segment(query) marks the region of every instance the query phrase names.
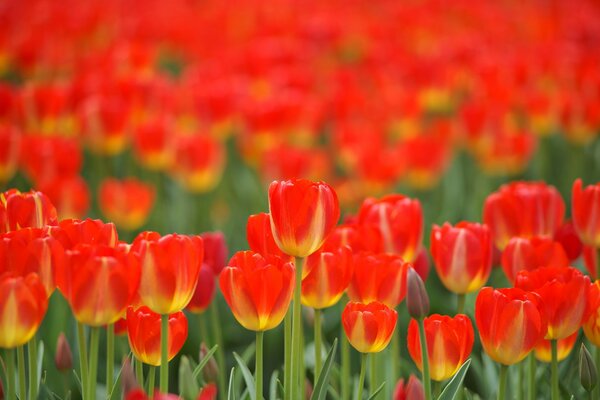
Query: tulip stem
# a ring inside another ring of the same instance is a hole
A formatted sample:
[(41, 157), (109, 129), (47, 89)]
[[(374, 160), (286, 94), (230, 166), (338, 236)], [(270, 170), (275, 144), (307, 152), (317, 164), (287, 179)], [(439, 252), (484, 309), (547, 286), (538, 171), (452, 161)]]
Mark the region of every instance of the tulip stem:
[(322, 361), (322, 323), (321, 319), (322, 317), (322, 313), (320, 309), (314, 309), (314, 331), (315, 353), (315, 372), (314, 377), (315, 383), (321, 371)]
[(96, 384), (98, 360), (100, 328), (96, 327), (92, 327), (90, 337), (90, 362), (88, 372), (89, 372), (88, 381), (88, 395), (89, 399), (94, 400), (96, 396)]
[(369, 368), (369, 384), (370, 394), (372, 395), (377, 388), (377, 353), (371, 353), (369, 360), (370, 365)]
[(500, 364), (500, 374), (499, 381), (498, 400), (505, 400), (506, 396), (506, 386), (507, 376), (508, 366), (504, 365), (505, 364)]
[(464, 314), (465, 303), (466, 299), (466, 295), (464, 294), (457, 294), (457, 314)]
[(26, 399), (27, 393), (26, 378), (25, 369), (25, 365), (24, 346), (22, 345), (17, 347), (18, 370), (19, 378), (19, 399)]
[(528, 357), (528, 382), (529, 380), (528, 389), (528, 397), (527, 395), (528, 400), (536, 400), (536, 361), (535, 356), (532, 351)]
[(284, 400), (290, 400), (291, 396), (291, 350), (292, 342), (291, 344), (292, 332), (292, 315), (289, 310), (286, 314), (284, 321), (284, 393)]
[(557, 349), (557, 339), (552, 339), (551, 342), (551, 377), (552, 397), (551, 395), (552, 400), (559, 400), (558, 372)]
[(14, 349), (5, 349), (6, 375), (6, 382), (7, 388), (6, 397), (8, 399), (16, 399), (15, 377), (14, 354)]
[(225, 373), (227, 369), (225, 358), (223, 339), (221, 328), (221, 322), (220, 322), (217, 298), (214, 298), (210, 305), (210, 310), (209, 310), (211, 319), (213, 342), (218, 346), (216, 352), (216, 359), (219, 367), (218, 370), (218, 390), (224, 397), (227, 392), (226, 387), (226, 380)]
[(291, 358), (292, 364), (292, 370), (291, 393), (293, 394), (292, 398), (300, 398), (302, 390), (300, 385), (303, 383), (300, 358), (302, 357), (301, 338), (302, 333), (301, 304), (301, 287), (303, 263), (303, 258), (297, 258), (295, 275), (296, 277), (293, 299), (292, 352)]
[(143, 372), (143, 365), (142, 361), (136, 358), (135, 361), (135, 370), (136, 380), (138, 384), (138, 385), (143, 386), (144, 379)]
[(365, 377), (366, 371), (366, 367), (367, 353), (361, 353), (361, 365), (359, 381), (358, 392), (357, 400), (362, 400)]
[(28, 344), (28, 355), (29, 377), (29, 393), (31, 399), (37, 399), (38, 382), (37, 365), (37, 340), (35, 334)]
[(263, 400), (263, 341), (264, 331), (256, 331), (256, 343), (255, 366), (255, 377), (256, 383), (255, 387), (256, 391), (256, 400)]
[(199, 313), (201, 314), (197, 314), (199, 323), (200, 337), (200, 341), (205, 343), (210, 349), (211, 345), (210, 339), (208, 334), (208, 330), (205, 317), (205, 313)]
[(86, 341), (84, 327), (80, 322), (77, 322), (78, 349), (79, 353), (80, 367), (80, 375), (82, 388), (82, 399), (87, 400), (88, 392), (88, 362)]
[(114, 345), (115, 337), (114, 330), (114, 326), (115, 325), (111, 324), (106, 327), (107, 343), (106, 366), (106, 388), (107, 398), (109, 398), (112, 392), (113, 387), (114, 369)]
[[(600, 377), (600, 347), (596, 347), (595, 350), (595, 363), (597, 371), (597, 376)], [(600, 385), (596, 385), (596, 386), (593, 391), (597, 396), (600, 392)]]
[(422, 357), (423, 375), (423, 382), (425, 394), (425, 400), (432, 400), (431, 386), (428, 353), (427, 344), (424, 323), (424, 318), (420, 318), (418, 322), (420, 335), (421, 353)]
[(350, 373), (350, 349), (349, 342), (344, 332), (342, 326), (341, 343), (341, 371), (340, 375), (341, 397), (342, 400), (349, 400)]
[(168, 367), (168, 329), (169, 315), (164, 313), (161, 317), (161, 354), (160, 377), (160, 389), (161, 393), (168, 394), (168, 389), (169, 384), (168, 380), (169, 378)]
[(148, 388), (147, 392), (149, 398), (152, 398), (154, 394), (155, 384), (155, 371), (156, 367), (152, 365), (150, 367), (149, 365), (148, 376)]
[(519, 400), (523, 400), (524, 392), (525, 370), (525, 360), (524, 360), (519, 363), (518, 379), (517, 398)]

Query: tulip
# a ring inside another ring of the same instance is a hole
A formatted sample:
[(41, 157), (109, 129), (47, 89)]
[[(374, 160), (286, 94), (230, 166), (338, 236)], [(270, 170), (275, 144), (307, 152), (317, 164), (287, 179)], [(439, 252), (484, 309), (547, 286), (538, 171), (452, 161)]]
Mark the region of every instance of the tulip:
[(463, 295), (478, 290), (485, 284), (491, 272), (492, 260), (492, 245), (490, 233), (487, 226), (468, 222), (460, 222), (454, 227), (447, 223), (440, 227), (434, 224), (431, 236), (431, 251), (437, 273), (445, 287), (456, 294)]
[(340, 214), (339, 205), (336, 193), (328, 184), (321, 182), (313, 182), (302, 179), (283, 181), (274, 181), (269, 188), (269, 205), (272, 235), (275, 241), (280, 249), (286, 254), (297, 257), (305, 257), (315, 252), (320, 247), (336, 225)]
[(68, 371), (73, 368), (73, 359), (71, 349), (66, 337), (64, 333), (61, 332), (58, 337), (57, 341), (55, 357), (55, 365), (58, 370), (62, 372)]
[(176, 180), (188, 191), (196, 193), (204, 193), (213, 190), (220, 181), (224, 169), (226, 153), (223, 144), (208, 135), (202, 134), (183, 136), (177, 137), (174, 152), (174, 161), (171, 169), (171, 173)]
[(356, 223), (346, 223), (335, 227), (324, 243), (321, 249), (326, 251), (330, 250), (334, 250), (344, 246), (350, 247), (355, 254), (361, 251), (369, 251), (375, 253), (384, 253), (384, 247), (381, 233), (377, 227), (373, 225), (359, 225)]
[(422, 383), (412, 373), (406, 383), (404, 379), (400, 379), (397, 384), (394, 391), (393, 400), (424, 400), (425, 396), (424, 389)]
[(80, 220), (72, 219), (61, 221), (57, 227), (51, 227), (49, 232), (54, 237), (62, 244), (65, 250), (74, 249), (78, 244), (91, 245), (101, 245), (111, 247), (115, 247), (118, 241), (117, 229), (113, 223), (104, 223), (103, 221), (90, 219)]
[(598, 253), (596, 249), (592, 247), (587, 246), (583, 246), (583, 252), (582, 250), (583, 258), (583, 263), (588, 273), (592, 279), (598, 279)]
[(569, 266), (569, 260), (561, 244), (550, 239), (534, 237), (529, 239), (517, 237), (511, 239), (502, 254), (501, 263), (504, 271), (509, 281), (514, 282), (516, 276), (519, 271), (525, 270), (530, 271), (543, 266), (548, 266), (565, 267)]
[(580, 381), (582, 385), (589, 394), (597, 385), (598, 376), (596, 366), (593, 360), (591, 355), (583, 343), (581, 344), (579, 362)]
[[(563, 339), (557, 340), (557, 361), (561, 361), (565, 359), (571, 352), (577, 340), (578, 336), (578, 332), (576, 332), (571, 335)], [(549, 340), (541, 339), (535, 347), (534, 351), (535, 353), (535, 357), (540, 361), (548, 363), (552, 362), (551, 349), (551, 341)]]
[(216, 400), (217, 398), (217, 386), (214, 384), (208, 384), (202, 388), (196, 400)]
[(0, 227), (0, 231), (9, 231), (16, 230), (28, 227), (35, 228), (42, 228), (48, 225), (56, 225), (58, 221), (56, 209), (45, 194), (35, 191), (25, 193), (13, 192), (5, 196), (6, 227)]
[(354, 273), (348, 287), (348, 295), (351, 301), (366, 303), (376, 301), (384, 303), (390, 308), (394, 308), (404, 299), (406, 292), (407, 273), (409, 268), (409, 264), (404, 262), (399, 256), (388, 254), (378, 254), (362, 253), (355, 256), (354, 263)]
[(366, 199), (361, 206), (358, 217), (358, 223), (361, 225), (373, 225), (377, 227), (381, 233), (384, 244), (384, 248), (387, 253), (392, 253), (398, 255), (407, 262), (413, 262), (419, 253), (421, 248), (423, 231), (423, 215), (420, 202), (401, 195), (388, 195), (378, 200), (373, 198)]
[(22, 168), (25, 173), (36, 185), (63, 177), (75, 176), (80, 173), (83, 162), (83, 157), (80, 144), (75, 138), (68, 138), (58, 135), (44, 137), (36, 135), (25, 135), (23, 139), (22, 158)]
[(406, 302), (409, 315), (413, 318), (420, 320), (429, 314), (430, 305), (428, 296), (423, 282), (417, 272), (413, 268), (409, 268), (407, 275), (407, 297)]
[(555, 233), (562, 224), (565, 212), (565, 204), (558, 191), (553, 187), (541, 182), (513, 182), (502, 186), (497, 192), (488, 196), (484, 204), (483, 219), (485, 224), (489, 226), (497, 247), (502, 251), (507, 244), (511, 237), (518, 236), (528, 238), (536, 236), (548, 238), (553, 238)]
[(228, 250), (225, 238), (222, 232), (206, 232), (199, 235), (202, 237), (204, 246), (204, 256), (203, 263), (212, 271), (215, 276), (218, 276), (227, 263)]
[(189, 236), (174, 234), (162, 236), (154, 232), (144, 232), (139, 234), (132, 244), (132, 251), (139, 254), (141, 263), (141, 278), (139, 290), (139, 294), (143, 304), (148, 306), (153, 311), (164, 315), (180, 311), (187, 306), (194, 293), (203, 259), (203, 242), (200, 236)]
[[(211, 357), (206, 364), (202, 371), (203, 377), (205, 381), (210, 383), (217, 382), (219, 374), (219, 366), (215, 360), (211, 355)], [(208, 349), (204, 342), (201, 342), (199, 356), (199, 360), (203, 360), (208, 354)]]
[[(136, 358), (141, 361), (152, 366), (157, 366), (161, 365), (161, 315), (154, 312), (145, 306), (136, 309), (129, 307), (127, 311), (127, 327), (128, 337), (131, 349)], [(169, 315), (168, 320), (168, 360), (173, 359), (183, 346), (188, 334), (188, 324), (184, 312), (177, 312)]]
[(69, 176), (60, 176), (60, 175), (50, 180), (45, 180), (37, 184), (36, 188), (48, 196), (50, 200), (56, 207), (59, 220), (83, 218), (87, 213), (90, 207), (90, 191), (87, 183), (82, 177), (77, 175)]
[(600, 213), (597, 211), (600, 210), (600, 183), (583, 188), (583, 184), (581, 179), (577, 179), (574, 183), (572, 191), (572, 204), (573, 222), (576, 230), (583, 243), (594, 248), (600, 248)]
[(20, 155), (20, 146), (22, 138), (21, 131), (14, 126), (7, 124), (0, 123), (0, 183), (4, 184), (10, 180), (14, 175), (17, 169)]
[(374, 353), (379, 352), (386, 348), (390, 341), (396, 325), (397, 317), (396, 311), (379, 302), (372, 302), (368, 304), (364, 304), (356, 302), (349, 302), (344, 309), (342, 316), (342, 323), (345, 332), (351, 345), (358, 351), (362, 353)]
[(576, 232), (574, 225), (571, 220), (567, 220), (556, 232), (554, 236), (554, 241), (560, 243), (564, 250), (570, 262), (577, 260), (582, 253), (583, 249), (583, 245)]
[(199, 314), (204, 312), (208, 307), (210, 305), (215, 293), (215, 277), (212, 270), (205, 265), (200, 270), (198, 278), (198, 282), (192, 297), (186, 308), (191, 312)]
[(590, 316), (585, 321), (583, 325), (583, 331), (588, 340), (598, 347), (600, 347), (600, 304), (598, 303), (600, 296), (600, 281), (596, 280), (593, 284), (587, 299), (587, 305), (591, 312)]
[(475, 319), (482, 345), (486, 353), (495, 361), (505, 365), (510, 365), (518, 363), (526, 357), (539, 341), (543, 339), (547, 331), (547, 324), (545, 315), (543, 311), (540, 297), (536, 294), (514, 288), (506, 289), (494, 289), (490, 287), (484, 287), (478, 294), (475, 307)]
[(169, 118), (161, 118), (161, 119), (149, 121), (138, 127), (133, 133), (133, 149), (137, 160), (146, 168), (151, 170), (160, 171), (166, 170), (172, 166), (174, 161), (174, 151), (172, 129)]
[(133, 231), (143, 226), (147, 219), (151, 210), (154, 200), (155, 194), (153, 186), (144, 183), (136, 179), (132, 178), (119, 181), (115, 179), (109, 178), (101, 182), (99, 190), (99, 205), (102, 212), (106, 218), (112, 221), (118, 226), (129, 231)]
[[(453, 318), (435, 314), (423, 319), (428, 355), (431, 379), (438, 381), (443, 381), (454, 375), (466, 360), (470, 353), (474, 339), (473, 327), (470, 320), (466, 315), (458, 314)], [(419, 369), (423, 370), (421, 342), (417, 320), (411, 319), (408, 330), (407, 345), (411, 357)]]
[(264, 257), (271, 255), (278, 256), (286, 261), (291, 260), (291, 257), (287, 255), (280, 249), (275, 241), (271, 228), (270, 215), (266, 213), (258, 213), (260, 214), (249, 215), (246, 227), (246, 236), (250, 249), (255, 252), (260, 254)]

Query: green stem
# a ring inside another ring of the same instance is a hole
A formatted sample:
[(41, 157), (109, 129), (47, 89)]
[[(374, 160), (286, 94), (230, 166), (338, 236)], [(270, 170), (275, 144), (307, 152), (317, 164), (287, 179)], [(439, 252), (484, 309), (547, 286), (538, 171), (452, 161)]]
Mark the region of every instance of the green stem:
[(315, 372), (314, 377), (315, 383), (321, 371), (322, 361), (322, 320), (321, 322), (322, 313), (320, 309), (314, 309), (314, 330), (315, 352)]
[(24, 346), (17, 347), (17, 352), (19, 381), (19, 398), (25, 400), (27, 395), (26, 377), (25, 370), (25, 365)]
[(15, 375), (14, 354), (14, 349), (5, 349), (6, 374), (6, 399), (16, 399)]
[(155, 373), (156, 367), (151, 365), (150, 367), (149, 365), (148, 376), (148, 388), (147, 392), (149, 398), (152, 398), (154, 394), (155, 384)]
[[(600, 347), (596, 347), (595, 350), (595, 363), (597, 370), (597, 376), (600, 377)], [(593, 397), (600, 398), (600, 385), (596, 385), (596, 386), (593, 391), (594, 392), (596, 396)]]
[(466, 295), (464, 294), (457, 294), (457, 314), (464, 314), (465, 304), (466, 299)]
[(87, 349), (84, 326), (81, 323), (77, 322), (78, 349), (79, 353), (80, 367), (80, 373), (82, 388), (82, 399), (87, 400), (88, 392), (88, 364)]
[(255, 365), (256, 395), (255, 400), (263, 400), (263, 341), (264, 331), (256, 331), (256, 346)]
[(524, 360), (519, 363), (519, 369), (518, 373), (519, 378), (517, 392), (517, 399), (519, 400), (523, 400), (524, 398), (524, 392), (525, 370), (525, 365), (526, 361)]
[(559, 391), (558, 372), (557, 349), (557, 340), (552, 338), (551, 343), (551, 353), (552, 357), (551, 366), (551, 377), (552, 397), (551, 395), (552, 400), (559, 400)]
[(168, 378), (169, 380), (168, 363), (168, 329), (169, 315), (164, 313), (161, 317), (161, 354), (160, 377), (160, 389), (161, 393), (167, 394), (169, 385)]
[(536, 361), (534, 353), (532, 351), (528, 357), (528, 394), (527, 396), (528, 400), (536, 400)]
[(293, 320), (292, 329), (292, 345), (291, 366), (292, 370), (291, 393), (293, 394), (292, 398), (299, 398), (302, 390), (301, 387), (301, 364), (300, 366), (301, 348), (302, 323), (301, 316), (301, 285), (302, 277), (303, 259), (298, 257), (296, 264), (296, 279), (293, 298), (293, 312), (292, 316)]
[(198, 313), (198, 318), (200, 334), (200, 341), (205, 343), (207, 347), (211, 348), (210, 347), (211, 342), (208, 334), (208, 330), (206, 322), (205, 313), (200, 313), (199, 315)]
[(498, 396), (498, 400), (505, 400), (506, 396), (506, 386), (507, 376), (508, 366), (501, 364), (500, 367), (500, 372)]
[(214, 342), (218, 347), (216, 351), (216, 359), (219, 367), (218, 370), (218, 391), (223, 397), (227, 393), (226, 384), (226, 378), (225, 374), (227, 369), (225, 358), (223, 338), (217, 300), (217, 298), (214, 298), (210, 306), (210, 313), (212, 329), (212, 338)]
[(106, 327), (107, 343), (106, 366), (106, 388), (107, 398), (109, 398), (111, 394), (113, 389), (114, 369), (114, 351), (115, 341), (114, 326), (115, 325), (111, 324)]
[(291, 309), (287, 311), (284, 321), (284, 400), (291, 400), (291, 353), (292, 321), (292, 316)]
[[(397, 381), (401, 373), (400, 369), (402, 368), (400, 364), (401, 360), (400, 339), (400, 329), (395, 329), (392, 337), (391, 349), (388, 353), (391, 358), (392, 362), (392, 381), (395, 382)], [(390, 384), (390, 389), (392, 386)]]
[(137, 383), (141, 386), (143, 386), (144, 381), (143, 370), (143, 365), (142, 361), (136, 358), (135, 361), (135, 372)]
[(88, 373), (88, 397), (90, 400), (94, 400), (96, 396), (96, 388), (97, 374), (98, 360), (99, 344), (100, 328), (96, 327), (92, 327), (90, 335), (90, 353)]
[(340, 376), (341, 398), (343, 400), (349, 400), (350, 378), (350, 346), (342, 326), (341, 339), (341, 371)]
[(424, 324), (424, 319), (420, 318), (418, 322), (419, 326), (421, 349), (423, 372), (423, 383), (425, 394), (425, 400), (432, 400), (431, 385), (429, 367), (428, 351), (425, 331)]
[(378, 387), (377, 374), (377, 354), (379, 353), (371, 353), (369, 357), (370, 366), (369, 367), (369, 383), (370, 395), (372, 395), (377, 388)]
[(367, 353), (361, 353), (361, 366), (360, 373), (358, 390), (358, 394), (357, 398), (358, 400), (362, 400), (364, 384), (366, 372), (366, 367)]
[(37, 367), (37, 339), (35, 335), (28, 344), (28, 354), (29, 376), (29, 393), (31, 399), (37, 399), (38, 382)]

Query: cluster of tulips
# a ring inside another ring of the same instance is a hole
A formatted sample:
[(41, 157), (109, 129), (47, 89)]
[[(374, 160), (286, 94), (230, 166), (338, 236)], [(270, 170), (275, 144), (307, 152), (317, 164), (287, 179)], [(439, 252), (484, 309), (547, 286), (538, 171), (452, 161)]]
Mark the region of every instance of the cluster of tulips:
[[(386, 384), (381, 377), (399, 378), (399, 334), (396, 329), (399, 307), (404, 298), (411, 319), (405, 341), (410, 355), (422, 375), (421, 382), (413, 376), (397, 384), (395, 399), (433, 399), (431, 381), (442, 382), (453, 378), (438, 398), (453, 398), (467, 373), (476, 332), (487, 355), (500, 364), (499, 400), (505, 398), (508, 366), (522, 362), (530, 353), (552, 365), (552, 400), (560, 399), (557, 363), (569, 354), (582, 327), (589, 342), (600, 347), (600, 286), (571, 264), (585, 247), (598, 252), (600, 244), (600, 184), (584, 187), (580, 179), (574, 182), (572, 196), (572, 223), (565, 221), (565, 203), (554, 187), (538, 182), (514, 182), (491, 194), (485, 201), (483, 223), (465, 222), (432, 227), (431, 253), (438, 277), (446, 288), (457, 295), (457, 315), (429, 315), (429, 298), (424, 285), (429, 269), (422, 242), (423, 218), (419, 201), (398, 194), (365, 200), (357, 215), (338, 225), (340, 211), (336, 192), (326, 183), (298, 179), (273, 182), (269, 189), (269, 212), (249, 216), (246, 233), (250, 250), (236, 252), (228, 262), (222, 234), (185, 235), (142, 232), (129, 244), (118, 240), (115, 225), (97, 220), (58, 220), (55, 208), (43, 193), (8, 190), (0, 197), (0, 347), (4, 348), (6, 398), (37, 398), (40, 374), (36, 369), (37, 349), (35, 334), (47, 310), (49, 299), (56, 287), (67, 301), (77, 322), (81, 392), (84, 399), (95, 399), (100, 332), (106, 330), (106, 397), (112, 398), (115, 386), (114, 351), (115, 332), (126, 331), (136, 363), (135, 380), (124, 391), (128, 399), (165, 396), (169, 387), (168, 362), (179, 352), (189, 333), (184, 309), (202, 313), (211, 301), (216, 280), (234, 316), (243, 327), (256, 333), (254, 380), (243, 359), (235, 357), (244, 376), (250, 399), (263, 399), (263, 334), (284, 322), (284, 347), (283, 384), (270, 387), (271, 396), (293, 399), (304, 398), (306, 374), (302, 306), (314, 309), (314, 381), (312, 397), (321, 399), (330, 392), (341, 398), (349, 398), (351, 382), (349, 355), (342, 350), (339, 385), (329, 385), (338, 339), (328, 346), (322, 336), (322, 311), (348, 296), (340, 321), (347, 338), (340, 338), (342, 348), (351, 345), (363, 356), (355, 397), (362, 400), (368, 359), (370, 353), (369, 399), (377, 397)], [(596, 368), (587, 351), (582, 350), (581, 383), (591, 393), (597, 379)], [(511, 288), (485, 287), (495, 260), (501, 264)], [(211, 399), (217, 395), (216, 379), (191, 393), (188, 385), (183, 398)], [(377, 372), (377, 357), (392, 341), (392, 351), (388, 352), (390, 372)], [(528, 398), (536, 399), (535, 358), (530, 356)], [(466, 294), (477, 292), (474, 313), (476, 331), (465, 304)], [(155, 391), (155, 366), (160, 366), (160, 392)], [(189, 378), (194, 381), (216, 346)], [(232, 397), (233, 368), (227, 396)], [(595, 277), (596, 267), (588, 264), (589, 272)], [(14, 348), (17, 354), (18, 375), (15, 371)], [(145, 379), (143, 364), (149, 365)], [(29, 361), (25, 363), (25, 344)]]

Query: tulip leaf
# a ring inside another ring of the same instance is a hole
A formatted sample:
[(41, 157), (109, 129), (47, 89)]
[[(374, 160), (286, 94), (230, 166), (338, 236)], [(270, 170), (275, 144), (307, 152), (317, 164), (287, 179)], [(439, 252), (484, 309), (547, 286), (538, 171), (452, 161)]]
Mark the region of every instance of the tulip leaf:
[(198, 378), (203, 369), (210, 360), (211, 358), (218, 348), (218, 345), (214, 345), (200, 361), (198, 365), (194, 368), (192, 375), (195, 382)]
[(278, 378), (277, 383), (278, 387), (281, 397), (281, 398), (285, 398), (285, 389), (281, 381)]
[(330, 397), (334, 400), (340, 400), (340, 398), (341, 398), (339, 394), (332, 385), (329, 385), (328, 389), (328, 393)]
[(385, 386), (386, 382), (383, 382), (368, 398), (368, 400), (372, 400), (382, 391)]
[(449, 383), (446, 386), (440, 395), (437, 400), (451, 400), (455, 399), (460, 389), (462, 383), (468, 370), (471, 363), (471, 359), (468, 359), (460, 368)]
[(241, 371), (246, 384), (247, 389), (249, 393), (251, 400), (255, 400), (255, 390), (254, 379), (252, 374), (249, 370), (244, 361), (236, 352), (233, 352), (234, 357)]
[(44, 347), (44, 342), (40, 340), (37, 347), (37, 369), (36, 371), (37, 375), (37, 379), (38, 385), (40, 381), (41, 383), (42, 368), (45, 348)]
[(235, 374), (235, 367), (232, 367), (229, 379), (228, 392), (227, 396), (227, 400), (235, 400), (234, 386)]
[(270, 380), (269, 389), (269, 398), (273, 400), (277, 400), (277, 384), (279, 372), (278, 370), (275, 370), (271, 376)]
[(326, 396), (329, 377), (335, 356), (337, 345), (337, 337), (333, 343), (325, 361), (322, 369), (319, 375), (310, 400), (324, 400)]
[(200, 389), (198, 386), (197, 381), (193, 379), (190, 362), (188, 356), (182, 356), (180, 360), (179, 369), (179, 390), (182, 397), (187, 400), (196, 398), (197, 395)]

